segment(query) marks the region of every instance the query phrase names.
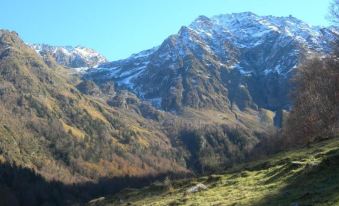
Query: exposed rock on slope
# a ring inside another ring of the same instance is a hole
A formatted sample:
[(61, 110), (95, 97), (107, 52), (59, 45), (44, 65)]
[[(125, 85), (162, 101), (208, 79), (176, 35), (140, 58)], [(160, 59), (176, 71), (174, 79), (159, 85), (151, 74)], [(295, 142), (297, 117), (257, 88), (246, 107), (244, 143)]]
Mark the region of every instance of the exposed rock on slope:
[(84, 77), (99, 82), (114, 80), (118, 86), (129, 89), (141, 98), (149, 101), (156, 107), (169, 111), (180, 111), (183, 107), (216, 109), (222, 111), (228, 110), (235, 106), (243, 110), (247, 108), (263, 108), (276, 111), (289, 108), (290, 102), (287, 95), (290, 88), (289, 81), (301, 59), (313, 53), (326, 54), (330, 49), (330, 44), (338, 33), (332, 28), (313, 27), (293, 17), (258, 16), (252, 13), (238, 13), (227, 15), (221, 15), (210, 18), (201, 16), (187, 27), (182, 27), (178, 33), (169, 37), (159, 46), (131, 56), (130, 58), (100, 65), (97, 69), (89, 71)]
[(107, 62), (107, 60), (105, 57), (94, 50), (89, 48), (78, 46), (74, 47), (70, 46), (52, 46), (44, 44), (31, 44), (30, 46), (40, 55), (45, 58), (53, 57), (58, 64), (68, 67), (73, 68), (87, 68), (94, 67), (100, 64)]

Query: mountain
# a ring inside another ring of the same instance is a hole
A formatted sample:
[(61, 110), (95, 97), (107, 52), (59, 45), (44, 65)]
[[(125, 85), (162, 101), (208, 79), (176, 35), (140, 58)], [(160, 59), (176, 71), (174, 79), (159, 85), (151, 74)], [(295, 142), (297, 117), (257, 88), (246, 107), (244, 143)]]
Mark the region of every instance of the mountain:
[(35, 50), (24, 43), (16, 33), (5, 30), (0, 30), (0, 150), (0, 162), (8, 163), (22, 167), (29, 168), (38, 173), (48, 180), (57, 180), (67, 183), (94, 181), (104, 177), (145, 176), (169, 173), (184, 173), (203, 172), (216, 169), (245, 159), (246, 155), (272, 128), (273, 116), (272, 112), (266, 110), (252, 111), (239, 111), (235, 114), (230, 112), (187, 110), (179, 116), (158, 109), (129, 91), (115, 86), (113, 81), (95, 82), (80, 78), (67, 68), (37, 54)]
[(92, 49), (80, 46), (73, 47), (71, 46), (53, 46), (45, 44), (30, 44), (29, 46), (33, 48), (37, 53), (43, 57), (47, 58), (49, 56), (53, 57), (58, 64), (68, 67), (73, 68), (81, 68), (94, 67), (100, 64), (107, 62), (107, 59), (102, 55), (96, 51)]
[[(277, 143), (273, 140), (280, 131), (275, 125), (283, 125), (291, 104), (288, 95), (293, 86), (290, 82), (299, 64), (307, 57), (327, 55), (331, 50), (331, 43), (338, 33), (334, 28), (312, 27), (293, 17), (258, 16), (249, 12), (211, 17), (200, 16), (189, 26), (181, 28), (178, 33), (170, 36), (159, 46), (141, 52), (123, 60), (108, 62), (94, 51), (85, 48), (55, 47), (44, 45), (26, 45), (17, 33), (0, 29), (0, 161), (5, 171), (0, 174), (0, 184), (17, 193), (30, 185), (30, 179), (26, 174), (39, 179), (46, 188), (52, 180), (59, 182), (49, 189), (63, 190), (58, 185), (63, 183), (64, 193), (70, 190), (87, 198), (106, 194), (111, 189), (118, 190), (124, 187), (145, 185), (144, 178), (154, 179), (168, 175), (192, 175), (220, 171), (258, 155), (272, 152), (270, 146)], [(43, 192), (33, 190), (34, 197), (26, 201), (43, 201)], [(28, 194), (24, 196), (17, 195), (21, 202), (25, 203)], [(20, 177), (12, 176), (6, 171), (17, 171)], [(87, 186), (93, 189), (84, 193), (77, 189), (86, 190)], [(76, 74), (70, 67), (82, 71)], [(135, 179), (139, 179), (138, 184), (130, 181)], [(71, 195), (76, 199), (81, 196)], [(268, 150), (259, 151), (263, 147)]]
[(188, 26), (183, 26), (178, 33), (170, 36), (159, 46), (136, 54), (126, 59), (103, 64), (97, 68), (89, 71), (85, 74), (85, 78), (98, 82), (114, 80), (119, 87), (128, 89), (140, 98), (151, 102), (155, 107), (168, 111), (177, 112), (187, 107), (198, 109), (202, 108), (223, 111), (238, 109), (243, 110), (247, 108), (256, 110), (262, 108), (277, 111), (290, 108), (291, 103), (288, 96), (291, 87), (290, 80), (296, 68), (302, 60), (314, 54), (321, 55), (327, 54), (331, 50), (330, 46), (338, 32), (333, 28), (313, 27), (291, 16), (287, 17), (260, 16), (247, 12), (215, 16), (211, 18), (200, 16)]
[[(182, 155), (172, 146), (168, 137), (156, 122), (130, 111), (112, 107), (100, 96), (103, 91), (107, 99), (115, 92), (114, 88), (108, 86), (104, 89), (100, 90), (98, 96), (91, 95), (85, 91), (91, 91), (91, 84), (75, 79), (70, 70), (59, 65), (51, 67), (31, 48), (20, 39), (17, 33), (0, 29), (0, 163), (7, 163), (31, 169), (40, 174), (48, 180), (57, 180), (67, 183), (94, 181), (102, 177), (116, 177), (128, 175), (137, 176), (149, 175), (170, 172), (187, 172)], [(148, 109), (146, 114), (151, 114), (151, 108), (139, 102), (142, 111)], [(118, 93), (114, 99), (118, 99)]]
[(37, 54), (35, 50), (25, 44), (19, 37), (17, 33), (4, 30), (0, 30), (0, 110), (1, 114), (0, 123), (0, 161), (9, 163), (34, 170), (48, 180), (54, 179), (67, 183), (94, 181), (104, 177), (123, 177), (127, 175), (138, 176), (157, 175), (165, 173), (198, 173), (217, 169), (245, 159), (247, 154), (271, 131), (273, 124), (273, 113), (267, 110), (249, 111), (239, 111), (235, 114), (230, 111), (221, 112), (210, 110), (187, 110), (179, 116), (158, 109), (129, 91), (115, 85), (113, 81), (94, 82), (87, 79), (81, 79), (67, 68)]

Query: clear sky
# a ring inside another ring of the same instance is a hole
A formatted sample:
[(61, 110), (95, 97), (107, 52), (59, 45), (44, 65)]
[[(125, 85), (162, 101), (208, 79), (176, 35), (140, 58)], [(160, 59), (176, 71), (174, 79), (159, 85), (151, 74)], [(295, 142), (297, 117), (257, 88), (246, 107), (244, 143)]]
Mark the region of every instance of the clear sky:
[(46, 43), (54, 45), (80, 45), (93, 48), (105, 55), (108, 59), (113, 60), (127, 57), (132, 54), (159, 45), (168, 36), (177, 32), (182, 25), (187, 25), (200, 15), (210, 16), (236, 12), (251, 11), (260, 15), (268, 15), (285, 16), (292, 15), (312, 25), (328, 25), (326, 18), (330, 0), (0, 0), (0, 28), (8, 29), (17, 31), (26, 42), (33, 43)]

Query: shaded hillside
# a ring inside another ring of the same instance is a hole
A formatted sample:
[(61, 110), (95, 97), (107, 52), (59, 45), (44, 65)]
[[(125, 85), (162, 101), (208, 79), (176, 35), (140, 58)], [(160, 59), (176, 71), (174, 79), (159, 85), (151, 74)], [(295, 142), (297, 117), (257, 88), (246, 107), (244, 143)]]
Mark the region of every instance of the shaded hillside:
[(14, 165), (4, 164), (0, 164), (0, 206), (29, 206), (52, 205), (58, 205), (62, 206), (67, 205), (82, 205), (96, 197), (115, 193), (128, 186), (139, 187), (145, 186), (158, 179), (161, 179), (168, 175), (182, 177), (171, 173), (153, 175), (142, 177), (133, 177), (129, 176), (105, 178), (101, 178), (95, 183), (91, 182), (72, 184), (67, 184), (57, 181), (50, 181), (30, 169)]

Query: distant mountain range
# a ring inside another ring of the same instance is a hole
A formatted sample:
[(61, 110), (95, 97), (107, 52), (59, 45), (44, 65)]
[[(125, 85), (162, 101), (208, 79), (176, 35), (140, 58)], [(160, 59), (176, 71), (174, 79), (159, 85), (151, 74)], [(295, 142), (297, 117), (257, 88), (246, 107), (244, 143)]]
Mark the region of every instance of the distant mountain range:
[(39, 55), (45, 57), (49, 55), (54, 58), (57, 63), (64, 66), (72, 68), (84, 68), (82, 69), (94, 67), (100, 64), (106, 63), (107, 59), (102, 55), (92, 49), (79, 46), (74, 47), (70, 46), (53, 46), (45, 44), (29, 44)]

